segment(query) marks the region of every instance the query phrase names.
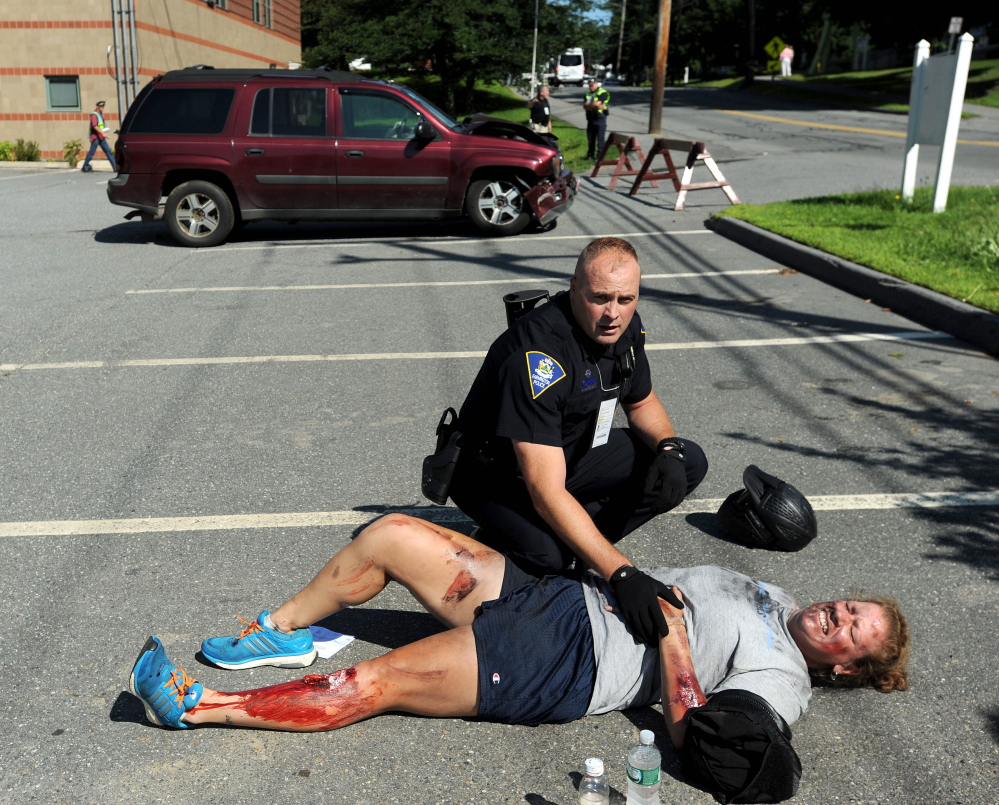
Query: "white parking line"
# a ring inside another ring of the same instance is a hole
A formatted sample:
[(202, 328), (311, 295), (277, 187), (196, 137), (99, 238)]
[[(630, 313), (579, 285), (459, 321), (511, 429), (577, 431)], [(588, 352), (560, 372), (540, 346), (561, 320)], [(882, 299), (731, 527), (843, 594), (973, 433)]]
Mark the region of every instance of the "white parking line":
[[(327, 240), (305, 243), (270, 242), (266, 244), (249, 246), (233, 246), (199, 250), (199, 255), (212, 255), (240, 251), (282, 249), (328, 248), (344, 247), (355, 248), (362, 246), (382, 246), (393, 247), (406, 243), (416, 243), (422, 245), (446, 244), (454, 246), (497, 243), (496, 238), (469, 239), (459, 238), (433, 238), (410, 237), (412, 238), (372, 239), (345, 241), (337, 240)], [(715, 233), (706, 229), (691, 230), (621, 233), (600, 235), (600, 237), (632, 238), (661, 236), (714, 235)], [(592, 240), (597, 236), (589, 234), (557, 236), (543, 234), (535, 236), (519, 236), (517, 242), (572, 240)]]
[[(184, 293), (216, 292), (332, 290), (369, 289), (420, 287), (476, 286), (489, 285), (559, 282), (567, 283), (571, 275), (542, 277), (531, 276), (507, 278), (494, 280), (475, 280), (420, 282), (368, 283), (309, 285), (252, 286), (215, 286), (160, 289), (141, 289), (125, 291), (127, 295)], [(698, 272), (643, 274), (642, 281), (658, 279), (700, 278), (726, 276), (773, 274), (780, 273), (781, 269), (771, 268), (767, 269), (743, 270), (712, 272)]]
[[(138, 359), (115, 361), (87, 361), (20, 364), (0, 364), (0, 372), (138, 367), (203, 366), (274, 363), (375, 361), (379, 360), (480, 359), (486, 357), (486, 350), (476, 351), (372, 353), (312, 355), (280, 355), (191, 358)], [(646, 344), (645, 351), (746, 348), (776, 346), (799, 346), (812, 344), (947, 339), (954, 337), (946, 333), (927, 331), (910, 332), (837, 334), (796, 338), (752, 339)]]
[[(281, 528), (311, 528), (364, 525), (381, 514), (364, 511), (347, 510), (266, 514), (91, 520), (72, 520), (0, 522), (0, 538), (156, 533)], [(933, 492), (890, 494), (814, 496), (808, 498), (815, 511), (836, 511), (986, 507), (999, 505), (999, 490), (988, 490), (976, 492)], [(438, 523), (469, 522), (469, 518), (457, 508), (413, 507), (396, 510), (403, 513), (427, 517)], [(715, 513), (725, 499), (687, 500), (672, 512), (677, 515)]]

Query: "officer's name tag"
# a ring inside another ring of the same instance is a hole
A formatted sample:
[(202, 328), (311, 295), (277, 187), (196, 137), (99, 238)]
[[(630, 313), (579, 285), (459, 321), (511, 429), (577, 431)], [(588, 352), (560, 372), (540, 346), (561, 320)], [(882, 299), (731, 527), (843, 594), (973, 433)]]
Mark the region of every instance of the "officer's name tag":
[(617, 398), (602, 401), (597, 417), (595, 431), (591, 447), (595, 447), (603, 445), (607, 443), (612, 425), (616, 409)]

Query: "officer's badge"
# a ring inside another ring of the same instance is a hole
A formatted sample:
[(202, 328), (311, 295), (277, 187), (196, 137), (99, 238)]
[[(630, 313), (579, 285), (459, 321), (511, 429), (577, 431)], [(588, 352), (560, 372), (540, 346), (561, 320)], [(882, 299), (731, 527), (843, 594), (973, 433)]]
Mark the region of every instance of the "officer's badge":
[(534, 400), (549, 387), (565, 377), (566, 373), (554, 359), (544, 353), (533, 351), (526, 352), (529, 377)]

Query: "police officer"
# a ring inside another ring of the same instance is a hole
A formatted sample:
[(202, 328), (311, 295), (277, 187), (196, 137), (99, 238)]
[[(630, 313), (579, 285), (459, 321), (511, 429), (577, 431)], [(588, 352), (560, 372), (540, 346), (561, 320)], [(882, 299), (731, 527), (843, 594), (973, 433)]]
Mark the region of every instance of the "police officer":
[[(614, 544), (656, 515), (676, 507), (702, 480), (708, 468), (703, 451), (691, 441), (678, 439), (666, 412), (652, 388), (649, 365), (644, 350), (645, 334), (635, 310), (639, 295), (640, 269), (635, 249), (621, 238), (601, 238), (590, 243), (579, 257), (569, 289), (520, 319), (493, 343), (461, 409), (458, 423), (464, 442), (449, 493), (458, 506), (481, 526), (475, 538), (508, 555), (523, 570), (538, 576), (565, 572), (577, 558), (612, 583), (620, 609), (635, 634), (651, 645), (668, 630), (656, 597), (670, 598), (672, 593), (636, 568)], [(631, 428), (611, 427), (618, 404), (623, 409)]]
[(600, 82), (592, 78), (589, 83), (589, 91), (584, 97), (583, 107), (585, 111), (587, 123), (587, 159), (596, 159), (602, 154), (606, 130), (606, 124), (610, 101), (610, 93), (606, 89), (601, 87)]
[(538, 133), (551, 133), (550, 110), (548, 98), (550, 91), (547, 85), (542, 85), (540, 88), (536, 97), (531, 99), (527, 104), (530, 110), (530, 123), (532, 130)]

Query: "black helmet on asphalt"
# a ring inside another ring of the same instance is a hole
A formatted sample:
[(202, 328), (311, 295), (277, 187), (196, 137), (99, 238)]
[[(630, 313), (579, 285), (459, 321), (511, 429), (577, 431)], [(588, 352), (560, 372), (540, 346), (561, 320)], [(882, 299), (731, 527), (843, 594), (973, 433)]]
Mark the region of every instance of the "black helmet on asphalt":
[(816, 537), (817, 531), (815, 515), (806, 498), (793, 486), (750, 465), (744, 470), (743, 477), (745, 488), (730, 495), (719, 509), (718, 516), (732, 536), (746, 546), (793, 552), (800, 550)]

